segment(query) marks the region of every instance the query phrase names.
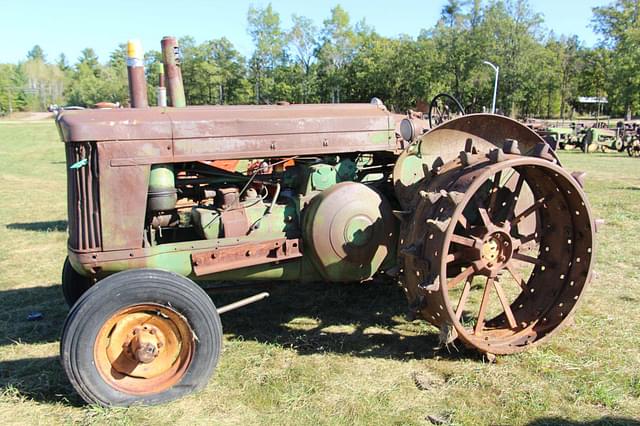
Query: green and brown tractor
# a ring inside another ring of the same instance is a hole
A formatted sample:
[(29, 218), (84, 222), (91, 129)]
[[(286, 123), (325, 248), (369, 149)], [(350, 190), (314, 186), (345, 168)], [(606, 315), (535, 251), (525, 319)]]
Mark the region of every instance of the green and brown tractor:
[(569, 322), (590, 279), (594, 255), (594, 221), (582, 186), (583, 175), (565, 171), (553, 150), (536, 133), (512, 119), (490, 114), (465, 115), (430, 128), (423, 119), (393, 114), (379, 101), (369, 104), (345, 104), (181, 107), (168, 95), (173, 107), (149, 107), (61, 112), (56, 121), (66, 150), (69, 236), (62, 286), (70, 308), (61, 339), (61, 361), (72, 385), (85, 401), (108, 406), (159, 403), (183, 396), (206, 385), (217, 364), (222, 344), (221, 313), (264, 297), (260, 294), (227, 306), (217, 306), (198, 284), (214, 286), (239, 281), (363, 282), (381, 274), (395, 280), (407, 298), (409, 314), (425, 319), (439, 329), (447, 344), (455, 340), (485, 354), (512, 354), (539, 345)]

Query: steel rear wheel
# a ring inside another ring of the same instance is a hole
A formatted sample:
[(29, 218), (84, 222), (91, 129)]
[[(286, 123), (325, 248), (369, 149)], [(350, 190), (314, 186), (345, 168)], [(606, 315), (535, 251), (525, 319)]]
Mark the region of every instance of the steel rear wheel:
[(540, 342), (559, 329), (573, 312), (590, 279), (593, 254), (593, 222), (588, 204), (577, 180), (556, 164), (550, 156), (546, 158), (504, 154), (497, 150), (490, 155), (468, 154), (444, 166), (441, 172), (426, 185), (413, 222), (404, 235), (404, 284), (412, 309), (440, 328), (447, 344), (457, 338), (467, 345), (486, 353), (507, 354), (521, 351)]
[(73, 307), (64, 325), (61, 341), (61, 361), (72, 386), (85, 401), (105, 406), (128, 406), (134, 404), (157, 404), (179, 398), (205, 386), (211, 376), (219, 358), (222, 341), (222, 331), (219, 316), (211, 300), (203, 290), (187, 278), (166, 271), (143, 269), (121, 272), (106, 278), (86, 292)]

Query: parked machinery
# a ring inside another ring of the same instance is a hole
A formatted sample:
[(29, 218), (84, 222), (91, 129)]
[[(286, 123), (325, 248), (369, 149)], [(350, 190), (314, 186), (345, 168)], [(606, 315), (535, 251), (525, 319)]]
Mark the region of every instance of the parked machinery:
[(617, 129), (610, 129), (605, 122), (597, 122), (587, 129), (582, 140), (581, 147), (584, 153), (600, 151), (604, 153), (607, 149), (616, 150), (617, 148), (617, 142), (619, 135)]
[[(361, 282), (383, 273), (395, 279), (406, 293), (410, 315), (426, 319), (440, 329), (444, 345), (456, 340), (487, 354), (512, 354), (542, 343), (569, 321), (590, 279), (594, 252), (594, 222), (582, 185), (584, 174), (566, 172), (549, 146), (529, 128), (500, 115), (474, 114), (447, 121), (430, 130), (424, 120), (396, 115), (379, 102), (372, 104), (181, 107), (73, 111), (63, 112), (56, 118), (67, 154), (69, 235), (68, 258), (63, 271), (63, 291), (71, 308), (61, 337), (61, 361), (74, 388), (88, 402), (106, 405), (154, 404), (177, 398), (206, 385), (216, 365), (223, 339), (219, 314), (265, 296), (261, 295), (219, 308), (194, 281), (215, 285), (233, 280)], [(165, 61), (169, 104), (181, 98), (176, 60)], [(174, 50), (175, 43), (166, 42), (162, 46)]]
[(616, 143), (616, 147), (619, 152), (626, 151), (630, 157), (640, 157), (640, 126), (636, 123), (628, 123), (620, 122), (617, 124), (618, 138)]
[(555, 126), (550, 126), (537, 130), (537, 133), (544, 138), (550, 138), (559, 149), (565, 149), (569, 147), (573, 148), (582, 146), (582, 139), (584, 135), (584, 127), (579, 123), (571, 123), (569, 127)]

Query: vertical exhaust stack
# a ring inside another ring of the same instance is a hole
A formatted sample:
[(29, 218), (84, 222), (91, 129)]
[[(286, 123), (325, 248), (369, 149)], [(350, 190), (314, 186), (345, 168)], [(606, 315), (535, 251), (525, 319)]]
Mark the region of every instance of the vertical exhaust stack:
[(127, 47), (127, 65), (129, 89), (130, 103), (132, 108), (144, 108), (148, 107), (147, 87), (145, 76), (144, 57), (141, 44), (139, 40), (129, 40)]
[(186, 103), (183, 83), (180, 65), (180, 55), (178, 43), (176, 37), (164, 36), (161, 42), (162, 54), (166, 74), (167, 92), (167, 96), (169, 105), (175, 107), (185, 107)]
[(167, 94), (165, 84), (164, 66), (162, 62), (157, 64), (157, 69), (159, 77), (158, 85), (157, 90), (157, 105), (160, 107), (167, 107)]

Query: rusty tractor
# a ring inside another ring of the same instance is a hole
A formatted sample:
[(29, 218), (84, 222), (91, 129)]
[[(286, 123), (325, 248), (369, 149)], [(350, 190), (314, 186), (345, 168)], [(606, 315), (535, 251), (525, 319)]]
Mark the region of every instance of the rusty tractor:
[[(582, 186), (584, 174), (566, 172), (551, 147), (533, 131), (511, 119), (491, 114), (464, 115), (431, 128), (424, 119), (390, 113), (381, 102), (360, 104), (185, 107), (176, 39), (164, 38), (163, 47), (168, 107), (148, 107), (143, 70), (129, 69), (132, 108), (61, 112), (56, 121), (66, 150), (69, 235), (68, 256), (63, 268), (62, 290), (70, 308), (61, 337), (61, 363), (73, 386), (85, 401), (106, 406), (163, 403), (204, 387), (213, 373), (223, 344), (220, 314), (266, 297), (263, 293), (219, 308), (196, 282), (213, 287), (232, 281), (267, 280), (271, 281), (362, 282), (382, 274), (395, 279), (408, 299), (408, 312), (440, 328), (444, 346), (455, 341), (485, 354), (514, 354), (540, 344), (567, 324), (590, 280), (594, 254), (594, 221)], [(140, 65), (132, 59), (130, 69)]]

